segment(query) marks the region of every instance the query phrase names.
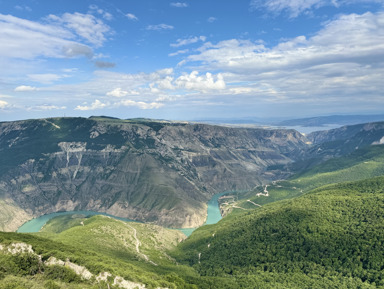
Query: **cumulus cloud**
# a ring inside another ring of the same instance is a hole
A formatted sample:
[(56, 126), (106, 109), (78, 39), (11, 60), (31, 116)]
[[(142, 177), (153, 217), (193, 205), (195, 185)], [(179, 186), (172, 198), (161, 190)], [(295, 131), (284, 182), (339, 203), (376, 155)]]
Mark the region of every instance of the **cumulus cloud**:
[[(184, 65), (191, 61), (194, 67), (198, 66), (206, 71), (221, 71), (225, 81), (227, 89), (220, 92), (221, 95), (240, 94), (244, 97), (256, 98), (260, 101), (290, 104), (297, 103), (320, 106), (324, 103), (335, 108), (337, 114), (337, 107), (347, 102), (352, 106), (369, 111), (382, 102), (382, 96), (379, 92), (384, 90), (384, 84), (382, 80), (384, 73), (384, 12), (373, 13), (340, 15), (331, 21), (323, 23), (323, 28), (310, 37), (300, 36), (290, 39), (283, 40), (277, 45), (269, 47), (262, 42), (234, 39), (213, 43), (207, 42), (198, 49), (198, 53), (187, 56)], [(191, 78), (188, 74), (183, 80), (186, 85)], [(190, 86), (200, 87), (192, 80)]]
[(160, 31), (163, 30), (171, 30), (175, 28), (171, 25), (165, 24), (158, 24), (156, 25), (149, 25), (145, 28), (148, 30)]
[(19, 92), (37, 91), (38, 89), (35, 87), (22, 85), (17, 87), (14, 90), (14, 91)]
[(91, 106), (85, 105), (81, 106), (81, 105), (76, 106), (75, 110), (85, 111), (92, 110), (102, 109), (107, 107), (110, 105), (107, 103), (103, 103), (97, 99), (90, 105)]
[(196, 37), (191, 37), (183, 39), (177, 39), (175, 43), (170, 44), (171, 47), (178, 47), (188, 45), (199, 42), (200, 41), (205, 42), (207, 38), (204, 36), (198, 36), (200, 37), (194, 36)]
[(117, 88), (111, 91), (106, 94), (108, 96), (119, 97), (123, 97), (127, 95), (128, 95), (128, 91), (121, 90), (123, 89), (121, 88)]
[(188, 4), (184, 2), (172, 2), (171, 1), (170, 6), (180, 8), (184, 8), (188, 7)]
[(127, 18), (134, 21), (138, 21), (139, 20), (138, 17), (137, 18), (134, 14), (130, 13), (127, 13), (126, 16)]
[(209, 90), (222, 90), (226, 88), (226, 84), (222, 75), (223, 74), (218, 74), (215, 78), (211, 73), (207, 73), (204, 75), (199, 75), (198, 71), (194, 71), (189, 74), (183, 75), (175, 80), (175, 85), (179, 88), (184, 88), (190, 90), (206, 91)]
[(274, 47), (268, 48), (264, 44), (256, 43), (246, 40), (239, 40), (235, 39), (223, 41), (216, 44), (207, 43), (199, 49), (200, 53), (195, 55), (190, 55), (187, 59), (191, 61), (201, 61), (212, 69), (219, 69), (229, 72), (254, 75), (263, 74), (272, 71), (276, 72), (307, 68), (314, 66), (325, 65), (336, 63), (357, 63), (363, 65), (370, 65), (377, 64), (379, 59), (384, 59), (384, 22), (380, 19), (384, 19), (384, 13), (373, 14), (367, 13), (361, 15), (353, 14), (340, 16), (335, 20), (325, 23), (323, 29), (310, 38), (301, 36), (282, 42)]

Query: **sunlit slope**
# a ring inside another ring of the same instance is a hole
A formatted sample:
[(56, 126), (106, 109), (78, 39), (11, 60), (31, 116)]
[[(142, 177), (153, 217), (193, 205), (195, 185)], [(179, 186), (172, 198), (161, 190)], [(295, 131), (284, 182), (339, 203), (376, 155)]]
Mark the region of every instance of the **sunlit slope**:
[(266, 205), (259, 209), (225, 218), (217, 224), (199, 229), (189, 238), (178, 246), (178, 252), (174, 254), (178, 260), (191, 265), (203, 275), (213, 276), (249, 278), (249, 282), (268, 282), (274, 286), (285, 284), (289, 288), (341, 288), (366, 288), (384, 285), (383, 277), (384, 255), (384, 176), (371, 179), (348, 183), (325, 186), (300, 197)]
[(187, 237), (179, 231), (167, 229), (159, 226), (133, 222), (125, 222), (101, 215), (85, 218), (80, 215), (55, 217), (48, 222), (39, 235), (41, 235), (53, 240), (57, 240), (69, 245), (76, 245), (76, 247), (95, 251), (122, 261), (127, 261), (141, 263), (146, 263), (150, 269), (152, 264), (161, 265), (168, 265), (176, 263), (165, 253), (176, 245), (181, 241)]
[[(65, 216), (56, 218), (47, 224), (42, 233), (26, 234), (6, 233), (0, 232), (0, 288), (137, 288), (197, 288), (183, 279), (199, 280), (199, 276), (193, 269), (186, 266), (177, 266), (176, 261), (167, 255), (167, 251), (172, 248), (185, 237), (182, 233), (175, 230), (171, 230), (152, 225), (135, 223), (128, 223), (102, 216), (87, 218)], [(10, 253), (9, 248), (14, 248), (21, 243), (26, 247), (31, 246), (31, 251)], [(100, 275), (109, 277), (105, 280), (97, 280)], [(118, 286), (119, 281), (122, 284), (129, 284), (133, 287)], [(57, 226), (64, 226), (58, 231)], [(59, 263), (65, 262), (65, 266)]]

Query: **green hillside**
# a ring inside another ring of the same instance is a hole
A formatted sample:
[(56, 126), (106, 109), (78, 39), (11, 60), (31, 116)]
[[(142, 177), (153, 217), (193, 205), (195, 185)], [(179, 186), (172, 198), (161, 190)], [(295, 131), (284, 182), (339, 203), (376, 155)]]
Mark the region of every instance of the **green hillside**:
[[(55, 218), (48, 223), (42, 233), (28, 234), (21, 234), (0, 232), (0, 288), (120, 288), (113, 285), (116, 277), (135, 283), (132, 288), (193, 288), (197, 288), (193, 285), (189, 284), (182, 278), (199, 279), (198, 275), (193, 269), (186, 266), (177, 266), (175, 261), (166, 253), (185, 237), (180, 231), (166, 229), (156, 226), (145, 224), (123, 222), (103, 216), (95, 216), (88, 218), (63, 216)], [(94, 276), (88, 280), (75, 272), (67, 266), (51, 265), (46, 264), (52, 257), (64, 261), (68, 261), (85, 268)], [(32, 246), (33, 252), (25, 253), (10, 254), (9, 249), (22, 242)], [(104, 282), (97, 282), (97, 276), (103, 272), (108, 272), (111, 276)], [(41, 255), (41, 262), (37, 256)], [(60, 231), (55, 229), (61, 227)]]
[(375, 288), (384, 286), (384, 222), (384, 176), (362, 181), (326, 186), (294, 199), (269, 204), (258, 210), (251, 211), (224, 219), (215, 226), (207, 226), (199, 229), (189, 238), (180, 245), (175, 255), (179, 260), (193, 266), (202, 276), (219, 276), (231, 279), (235, 278), (245, 279), (248, 285), (254, 288)]

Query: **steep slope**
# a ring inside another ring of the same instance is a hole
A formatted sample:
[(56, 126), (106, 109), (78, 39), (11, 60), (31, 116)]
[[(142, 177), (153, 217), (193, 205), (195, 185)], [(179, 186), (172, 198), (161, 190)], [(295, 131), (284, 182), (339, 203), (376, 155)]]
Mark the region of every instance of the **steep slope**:
[(267, 166), (288, 164), (303, 154), (303, 150), (306, 146), (304, 137), (296, 131), (234, 128), (195, 124), (142, 120), (123, 120), (104, 118), (53, 118), (47, 119), (0, 123), (0, 199), (9, 199), (16, 208), (30, 216), (35, 216), (61, 210), (91, 210), (109, 213), (118, 216), (174, 227), (195, 227), (204, 223), (206, 212), (206, 202), (214, 193), (235, 190), (247, 190), (268, 180), (284, 176), (281, 170), (267, 170)]
[(326, 131), (320, 131), (311, 133), (306, 137), (314, 144), (319, 146), (313, 147), (312, 153), (315, 153), (319, 155), (324, 155), (331, 154), (334, 156), (347, 154), (358, 148), (365, 147), (374, 144), (384, 144), (384, 122), (376, 122), (374, 123), (369, 123), (347, 126)]
[(179, 250), (175, 255), (181, 261), (187, 262), (199, 271), (202, 275), (244, 279), (248, 279), (248, 284), (259, 284), (266, 283), (273, 288), (344, 288), (382, 288), (384, 284), (384, 277), (382, 269), (384, 265), (384, 251), (383, 247), (384, 233), (384, 176), (357, 182), (340, 184), (323, 187), (303, 196), (294, 199), (269, 204), (260, 209), (239, 215), (226, 217), (216, 225), (202, 227), (194, 232), (190, 238), (180, 244)]

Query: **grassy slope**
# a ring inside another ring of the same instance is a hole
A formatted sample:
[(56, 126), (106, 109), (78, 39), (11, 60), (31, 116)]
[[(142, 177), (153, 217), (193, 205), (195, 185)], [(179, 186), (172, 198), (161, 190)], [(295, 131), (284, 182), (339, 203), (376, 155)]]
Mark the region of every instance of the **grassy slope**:
[(225, 277), (231, 280), (239, 278), (249, 286), (256, 284), (262, 288), (304, 288), (370, 288), (383, 287), (384, 249), (384, 176), (363, 181), (326, 186), (300, 197), (267, 205), (260, 209), (225, 218), (215, 226), (207, 226), (199, 229), (189, 238), (180, 245), (175, 255), (178, 259), (191, 265), (203, 275)]
[[(116, 276), (120, 276), (128, 280), (144, 284), (149, 288), (163, 287), (174, 288), (196, 288), (188, 283), (196, 283), (200, 276), (192, 268), (185, 266), (177, 266), (174, 261), (165, 253), (183, 238), (183, 234), (177, 231), (150, 225), (135, 223), (127, 223), (101, 216), (95, 216), (88, 219), (75, 218), (71, 219), (66, 216), (54, 219), (42, 233), (28, 234), (0, 233), (0, 244), (8, 244), (14, 242), (24, 242), (32, 245), (35, 252), (43, 256), (43, 259), (47, 259), (51, 256), (64, 260), (68, 259), (72, 262), (84, 266), (96, 276), (101, 272), (109, 272)], [(7, 283), (9, 279), (16, 284), (27, 284), (17, 288), (28, 288), (32, 287), (43, 288), (42, 284), (50, 280), (45, 278), (46, 274), (27, 274), (19, 274), (19, 269), (12, 270), (6, 268), (0, 278), (0, 286)], [(135, 227), (140, 244), (140, 252), (148, 255), (149, 259), (157, 264), (157, 266), (145, 260), (142, 254), (136, 253), (136, 240), (133, 236), (133, 229)], [(92, 282), (84, 282), (72, 288), (93, 288)], [(64, 288), (69, 288), (70, 283), (79, 284), (79, 280), (65, 282)], [(57, 233), (55, 226), (63, 226), (62, 231)], [(10, 258), (9, 256), (0, 254), (0, 258)], [(3, 260), (5, 264), (10, 264), (10, 260)], [(186, 278), (190, 278), (191, 282), (185, 282)], [(2, 273), (2, 268), (0, 264), (0, 273)], [(79, 223), (83, 221), (84, 227)], [(94, 288), (100, 288), (96, 284)], [(43, 271), (48, 270), (44, 267)]]

